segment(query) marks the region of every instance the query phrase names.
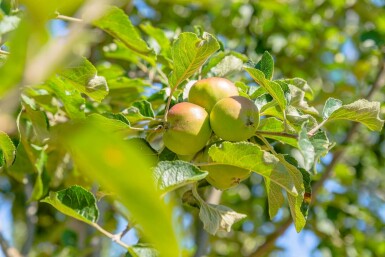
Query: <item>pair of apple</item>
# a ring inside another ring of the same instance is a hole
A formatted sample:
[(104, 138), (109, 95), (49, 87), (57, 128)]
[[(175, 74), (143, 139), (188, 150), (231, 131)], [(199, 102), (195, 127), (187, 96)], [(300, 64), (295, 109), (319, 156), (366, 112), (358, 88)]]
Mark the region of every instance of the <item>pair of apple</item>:
[(194, 156), (194, 159), (203, 163), (210, 163), (210, 165), (201, 168), (209, 172), (207, 179), (209, 183), (218, 188), (223, 190), (236, 185), (242, 180), (249, 176), (250, 171), (229, 165), (215, 164), (208, 155), (208, 147), (203, 151), (201, 151), (206, 145), (212, 134), (212, 130), (220, 138), (227, 141), (242, 141), (246, 140), (254, 135), (259, 123), (259, 112), (254, 102), (247, 98), (240, 96), (236, 87), (232, 82), (223, 78), (213, 77), (197, 81), (190, 89), (188, 96), (188, 102), (182, 102), (175, 105), (168, 111), (166, 129), (163, 139), (165, 146), (177, 154), (183, 156)]

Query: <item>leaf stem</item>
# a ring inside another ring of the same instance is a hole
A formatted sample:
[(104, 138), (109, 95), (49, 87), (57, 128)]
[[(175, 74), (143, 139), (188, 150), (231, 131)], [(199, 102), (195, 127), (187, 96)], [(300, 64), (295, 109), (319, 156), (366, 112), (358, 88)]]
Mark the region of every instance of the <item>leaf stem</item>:
[(263, 136), (257, 135), (258, 138), (262, 140), (260, 141), (264, 141), (263, 142), (268, 148), (270, 152), (272, 152), (275, 156), (279, 156), (278, 155), (277, 153), (274, 149), (269, 143)]
[(92, 226), (98, 230), (103, 234), (109, 238), (114, 242), (115, 242), (125, 248), (127, 249), (131, 248), (128, 245), (121, 241), (121, 239), (120, 234), (115, 235), (107, 231), (101, 227), (96, 223), (91, 223)]
[(280, 132), (264, 131), (256, 131), (256, 134), (264, 135), (277, 136), (286, 137), (291, 138), (298, 139), (298, 135), (285, 132)]

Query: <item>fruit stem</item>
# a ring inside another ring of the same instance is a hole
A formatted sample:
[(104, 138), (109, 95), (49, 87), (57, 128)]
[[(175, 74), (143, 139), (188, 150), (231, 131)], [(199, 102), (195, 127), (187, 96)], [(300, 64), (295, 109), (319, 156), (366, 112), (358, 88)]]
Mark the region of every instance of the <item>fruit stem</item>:
[(274, 149), (269, 143), (263, 136), (257, 135), (258, 138), (262, 140), (260, 141), (264, 141), (262, 142), (266, 145), (270, 152), (277, 156), (278, 155), (276, 151)]
[(299, 136), (295, 134), (291, 134), (286, 132), (280, 132), (264, 131), (256, 131), (257, 136), (259, 135), (257, 134), (262, 135), (278, 136), (292, 138), (297, 139), (298, 137)]
[(175, 90), (175, 88), (171, 88), (169, 97), (168, 98), (167, 103), (165, 108), (164, 121), (165, 122), (167, 122), (167, 117), (171, 102), (172, 96)]

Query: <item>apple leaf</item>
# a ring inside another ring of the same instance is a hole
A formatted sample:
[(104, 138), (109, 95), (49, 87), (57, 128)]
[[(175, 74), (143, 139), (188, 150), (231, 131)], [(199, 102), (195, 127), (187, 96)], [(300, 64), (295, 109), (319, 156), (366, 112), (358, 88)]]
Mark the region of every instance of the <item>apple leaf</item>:
[(318, 111), (313, 107), (309, 106), (308, 102), (305, 99), (305, 92), (297, 87), (293, 86), (294, 85), (289, 84), (291, 99), (290, 105), (297, 108), (303, 112), (306, 113), (313, 115), (319, 115)]
[(63, 190), (56, 192), (50, 192), (49, 196), (40, 201), (50, 204), (58, 210), (63, 213), (69, 216), (82, 221), (89, 224), (95, 223), (97, 220), (99, 215), (99, 211), (96, 203), (96, 199), (94, 195), (85, 189), (80, 186), (75, 185)]
[(87, 95), (96, 101), (101, 102), (105, 97), (108, 93), (108, 88), (107, 83), (104, 77), (97, 75), (97, 71), (95, 67), (86, 58), (82, 58), (82, 60), (76, 64), (62, 71), (61, 76), (64, 80), (64, 82), (68, 81), (71, 84), (79, 91)]
[(192, 191), (195, 198), (199, 201), (200, 207), (199, 216), (204, 225), (204, 229), (210, 234), (215, 235), (219, 231), (223, 231), (230, 232), (232, 225), (242, 219), (246, 217), (246, 215), (242, 214), (236, 212), (230, 208), (222, 205), (217, 205), (206, 203), (199, 195), (195, 188)]
[(48, 188), (49, 178), (46, 172), (45, 167), (48, 158), (47, 153), (43, 150), (41, 150), (40, 155), (36, 161), (35, 166), (38, 174), (37, 175), (33, 189), (31, 196), (29, 200), (30, 201), (38, 200), (42, 197), (48, 192)]
[(113, 37), (123, 42), (125, 46), (134, 51), (138, 53), (148, 55), (152, 53), (152, 49), (150, 49), (144, 40), (140, 36), (136, 29), (131, 22), (128, 16), (124, 12), (123, 10), (117, 7), (111, 7), (105, 14), (104, 16), (94, 22), (94, 25), (105, 31)]
[(306, 123), (307, 125), (306, 121), (303, 125), (301, 130), (299, 134), (298, 145), (298, 147), (303, 157), (304, 161), (304, 167), (306, 170), (310, 170), (312, 166), (313, 167), (315, 159), (315, 155), (316, 155), (314, 147), (309, 138), (307, 129), (306, 128)]
[(53, 91), (54, 93), (62, 102), (65, 110), (69, 118), (73, 119), (73, 120), (85, 118), (84, 108), (82, 107), (85, 103), (85, 99), (81, 95), (79, 91), (69, 84), (65, 82), (59, 78), (54, 78), (47, 82), (49, 86)]
[(230, 165), (250, 170), (259, 174), (269, 179), (278, 184), (291, 194), (297, 197), (298, 192), (295, 186), (294, 181), (290, 173), (284, 169), (278, 169), (279, 163), (279, 159), (273, 155), (263, 150), (257, 145), (252, 143), (246, 142), (230, 143), (232, 142), (225, 142), (218, 146), (214, 145), (210, 147), (209, 154), (213, 161), (219, 164), (223, 164)]
[(6, 133), (2, 131), (0, 131), (0, 167), (6, 166), (8, 167), (12, 165), (15, 159), (16, 151), (16, 149), (12, 141)]
[(159, 45), (161, 49), (160, 53), (161, 52), (165, 57), (170, 57), (171, 52), (171, 48), (170, 41), (167, 37), (164, 31), (161, 29), (154, 27), (149, 23), (142, 23), (144, 24), (140, 24), (140, 28), (147, 34), (156, 40), (156, 41)]
[(137, 64), (141, 62), (141, 58), (142, 59), (146, 61), (153, 66), (157, 65), (156, 64), (156, 56), (153, 54), (142, 54), (133, 50), (132, 49), (127, 47), (125, 44), (118, 40), (114, 40), (113, 43), (110, 44), (104, 47), (103, 50), (107, 58), (117, 59), (124, 60)]
[(163, 191), (167, 192), (171, 191), (188, 184), (195, 182), (204, 178), (207, 176), (208, 172), (202, 171), (195, 166), (187, 162), (177, 160), (175, 161), (162, 161), (158, 163), (154, 170), (155, 182), (159, 189)]
[[(146, 241), (153, 243), (155, 248), (159, 251), (161, 256), (166, 256), (175, 257), (180, 256), (179, 245), (172, 222), (172, 206), (161, 200), (161, 192), (156, 189), (151, 168), (154, 166), (156, 161), (154, 153), (140, 142), (134, 140), (126, 141), (118, 134), (110, 132), (105, 126), (104, 122), (100, 120), (89, 121), (88, 118), (83, 123), (63, 125), (60, 135), (60, 143), (67, 146), (70, 150), (72, 159), (80, 172), (99, 183), (105, 189), (115, 193), (120, 196), (119, 201), (129, 210), (132, 217), (143, 229)], [(120, 122), (125, 126), (127, 127), (127, 124)], [(121, 122), (116, 120), (112, 121)]]
[(198, 38), (196, 34), (188, 32), (180, 34), (178, 38), (174, 43), (171, 51), (174, 64), (174, 68), (169, 78), (170, 87), (175, 88), (179, 86), (182, 82), (192, 76), (206, 61), (209, 57), (219, 49), (219, 43), (211, 34), (204, 32), (202, 38)]
[(328, 98), (326, 102), (325, 103), (324, 108), (322, 113), (323, 119), (328, 119), (332, 113), (340, 108), (343, 104), (341, 100), (333, 98)]
[(211, 68), (211, 73), (215, 76), (219, 77), (223, 77), (233, 72), (237, 71), (241, 71), (243, 66), (243, 61), (239, 58), (235, 56), (231, 55), (228, 55), (223, 58), (217, 65)]
[(284, 79), (280, 80), (292, 86), (294, 86), (296, 87), (305, 93), (305, 98), (310, 99), (308, 100), (313, 100), (314, 94), (313, 96), (313, 91), (306, 81), (304, 79), (300, 78), (292, 78), (290, 79)]
[(159, 257), (159, 253), (156, 249), (144, 246), (139, 245), (136, 245), (129, 247), (128, 251), (125, 255), (125, 257)]
[(286, 100), (284, 92), (281, 86), (277, 83), (273, 81), (271, 81), (265, 78), (265, 74), (261, 71), (253, 67), (247, 66), (245, 64), (244, 68), (255, 81), (262, 87), (276, 100), (278, 104), (281, 108), (281, 110), (285, 110), (287, 105), (287, 100)]
[(267, 80), (271, 80), (273, 76), (274, 70), (274, 62), (273, 58), (268, 51), (265, 51), (260, 61), (256, 64), (255, 68), (256, 68), (264, 73), (265, 77)]
[(327, 106), (325, 111), (324, 109), (324, 115), (328, 116), (327, 121), (338, 120), (349, 120), (359, 122), (366, 126), (368, 128), (373, 131), (381, 131), (385, 120), (381, 120), (379, 116), (380, 110), (380, 102), (371, 102), (367, 100), (363, 99), (358, 100), (350, 104), (346, 105), (339, 106), (339, 101), (335, 99), (326, 102)]
[[(285, 129), (284, 122), (274, 117), (270, 117), (261, 120), (258, 129), (258, 131), (265, 132), (283, 132)], [(292, 138), (288, 137), (275, 135), (263, 134), (264, 137), (273, 139), (279, 141), (283, 143), (288, 144), (294, 147), (298, 147), (298, 141), (296, 138)], [(296, 134), (294, 130), (289, 128), (287, 132), (288, 133), (290, 133), (294, 135)]]
[(265, 177), (264, 179), (265, 183), (266, 191), (268, 200), (269, 212), (270, 219), (273, 219), (277, 213), (284, 203), (284, 196), (282, 191), (282, 187), (275, 183), (271, 183), (271, 180)]

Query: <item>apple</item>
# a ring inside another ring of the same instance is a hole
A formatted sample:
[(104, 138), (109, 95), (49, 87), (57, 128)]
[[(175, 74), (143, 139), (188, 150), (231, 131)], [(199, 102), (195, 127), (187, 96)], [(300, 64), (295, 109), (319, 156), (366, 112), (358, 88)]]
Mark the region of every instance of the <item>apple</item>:
[(251, 173), (249, 170), (230, 165), (216, 164), (210, 157), (208, 153), (208, 148), (204, 151), (199, 153), (195, 159), (195, 162), (204, 164), (200, 168), (200, 169), (208, 171), (209, 175), (205, 178), (210, 184), (216, 188), (221, 190), (225, 190), (236, 186), (243, 180), (249, 177)]
[(187, 102), (182, 102), (173, 106), (169, 111), (167, 115), (167, 122), (165, 126), (165, 132), (163, 136), (164, 145), (178, 155), (190, 155), (196, 153), (204, 147), (211, 136), (212, 132), (209, 122), (209, 116), (205, 109), (195, 104)]
[(206, 109), (206, 111), (210, 113), (214, 105), (220, 100), (226, 97), (235, 96), (239, 95), (238, 91), (235, 85), (230, 81), (224, 78), (214, 77), (210, 77), (212, 78), (203, 79), (196, 82), (190, 89), (188, 96), (188, 101), (192, 103), (196, 104)]
[(215, 134), (224, 140), (233, 141), (243, 141), (248, 139), (254, 135), (259, 124), (259, 111), (254, 102), (247, 98), (240, 96), (234, 96), (232, 97), (224, 98), (215, 104), (210, 114), (210, 124)]

